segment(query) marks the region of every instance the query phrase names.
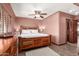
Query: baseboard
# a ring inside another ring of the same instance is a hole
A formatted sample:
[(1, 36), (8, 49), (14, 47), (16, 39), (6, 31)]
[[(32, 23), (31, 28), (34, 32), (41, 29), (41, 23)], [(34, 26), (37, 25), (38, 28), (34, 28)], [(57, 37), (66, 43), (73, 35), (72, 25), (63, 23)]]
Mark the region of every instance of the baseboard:
[(61, 44), (57, 44), (53, 42), (50, 43), (60, 46), (66, 44), (66, 43)]

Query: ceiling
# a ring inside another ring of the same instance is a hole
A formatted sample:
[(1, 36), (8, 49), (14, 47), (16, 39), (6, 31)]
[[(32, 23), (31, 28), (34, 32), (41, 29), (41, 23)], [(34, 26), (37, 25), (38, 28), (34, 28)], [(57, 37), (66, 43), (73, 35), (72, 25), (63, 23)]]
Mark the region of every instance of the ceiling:
[(45, 18), (50, 15), (58, 11), (61, 11), (75, 15), (79, 15), (79, 7), (75, 5), (72, 3), (11, 3), (12, 8), (16, 16), (21, 17), (23, 17), (34, 18), (34, 16), (29, 16), (29, 14), (34, 14), (34, 10), (41, 10), (42, 12), (46, 12), (47, 14), (48, 15), (44, 15), (44, 19)]

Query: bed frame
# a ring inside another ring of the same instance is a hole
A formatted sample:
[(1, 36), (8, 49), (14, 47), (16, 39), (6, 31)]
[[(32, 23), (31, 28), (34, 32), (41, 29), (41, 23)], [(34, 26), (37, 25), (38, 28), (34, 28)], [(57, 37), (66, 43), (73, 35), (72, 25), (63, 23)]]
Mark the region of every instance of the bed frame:
[[(46, 46), (50, 45), (50, 35), (48, 36), (40, 37), (28, 38), (24, 38), (20, 37), (18, 38), (19, 40), (20, 45), (19, 43), (19, 48), (20, 50), (18, 51), (21, 51), (25, 49), (37, 48), (38, 47)], [(30, 28), (23, 27), (22, 25), (21, 30), (24, 29), (38, 29), (34, 27), (35, 28), (31, 27), (33, 28), (30, 27)]]

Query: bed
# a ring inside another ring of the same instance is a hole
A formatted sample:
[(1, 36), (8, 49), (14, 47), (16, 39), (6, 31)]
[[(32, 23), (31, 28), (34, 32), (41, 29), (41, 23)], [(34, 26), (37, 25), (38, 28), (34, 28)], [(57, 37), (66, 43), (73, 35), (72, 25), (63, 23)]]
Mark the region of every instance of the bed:
[(48, 34), (40, 33), (29, 33), (27, 34), (23, 33), (25, 34), (21, 33), (23, 34), (19, 35), (19, 37), (24, 38), (32, 38), (39, 37), (43, 37), (50, 36)]
[(39, 30), (36, 28), (27, 28), (23, 27), (22, 26), (20, 35), (18, 35), (19, 40), (20, 44), (19, 43), (20, 47), (19, 45), (20, 52), (21, 51), (25, 49), (29, 49), (39, 47), (46, 46), (50, 45), (50, 35), (48, 34), (43, 33), (39, 33)]

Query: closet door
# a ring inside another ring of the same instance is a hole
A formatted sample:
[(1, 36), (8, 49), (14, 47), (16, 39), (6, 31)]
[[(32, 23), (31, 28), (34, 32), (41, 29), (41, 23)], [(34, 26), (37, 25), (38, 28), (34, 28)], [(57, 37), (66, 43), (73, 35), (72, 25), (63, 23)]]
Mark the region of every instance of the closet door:
[(74, 20), (73, 23), (73, 39), (74, 43), (77, 43), (77, 20)]
[(68, 41), (72, 43), (73, 41), (73, 21), (71, 20), (69, 20), (69, 40)]
[(69, 23), (69, 40), (68, 41), (72, 43), (76, 43), (77, 41), (77, 21), (73, 20), (70, 20)]

